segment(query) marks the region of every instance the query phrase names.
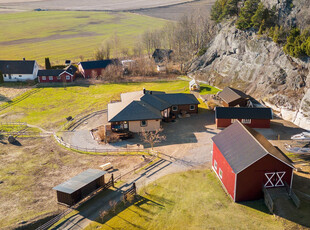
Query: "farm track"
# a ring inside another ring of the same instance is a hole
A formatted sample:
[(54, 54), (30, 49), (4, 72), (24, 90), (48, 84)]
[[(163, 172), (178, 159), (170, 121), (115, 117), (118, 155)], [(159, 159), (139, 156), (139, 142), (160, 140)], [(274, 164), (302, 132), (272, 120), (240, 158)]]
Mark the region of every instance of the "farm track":
[(0, 111), (2, 111), (22, 101), (32, 95), (42, 90), (43, 89), (39, 89), (37, 88), (32, 90), (25, 92), (27, 93), (24, 93), (20, 96), (16, 98), (11, 101), (5, 103), (1, 105), (0, 106)]

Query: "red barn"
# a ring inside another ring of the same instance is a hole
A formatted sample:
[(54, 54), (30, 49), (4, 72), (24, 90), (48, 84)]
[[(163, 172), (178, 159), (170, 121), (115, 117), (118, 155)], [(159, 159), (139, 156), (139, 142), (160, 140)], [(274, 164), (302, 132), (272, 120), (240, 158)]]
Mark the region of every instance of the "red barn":
[(252, 128), (270, 128), (270, 120), (271, 120), (273, 116), (272, 111), (270, 108), (262, 107), (257, 108), (247, 107), (216, 107), (215, 110), (215, 117), (217, 128), (222, 128), (230, 126), (233, 123), (237, 120), (238, 120), (242, 123)]
[(55, 69), (39, 70), (37, 76), (38, 74), (38, 80), (40, 83), (57, 82), (73, 82), (75, 73), (77, 70), (77, 68), (75, 66), (71, 65), (64, 69)]
[(84, 78), (96, 77), (102, 75), (102, 71), (108, 66), (112, 64), (116, 65), (118, 64), (118, 60), (116, 59), (109, 59), (105, 60), (91, 61), (80, 62), (78, 65), (79, 72), (84, 76)]
[(243, 125), (238, 121), (236, 122), (212, 138), (213, 142), (212, 169), (213, 168), (227, 192), (235, 202), (259, 199), (263, 197), (263, 186), (268, 188), (285, 186), (285, 182), (292, 188), (293, 172), (294, 167), (291, 161), (281, 150), (274, 146), (262, 135), (251, 128)]

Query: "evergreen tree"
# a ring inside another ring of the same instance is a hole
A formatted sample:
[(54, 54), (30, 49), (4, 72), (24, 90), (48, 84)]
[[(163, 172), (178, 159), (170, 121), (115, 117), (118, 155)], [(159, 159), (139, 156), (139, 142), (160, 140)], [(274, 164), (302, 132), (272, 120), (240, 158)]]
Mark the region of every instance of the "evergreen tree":
[(261, 25), (260, 25), (258, 33), (259, 35), (263, 34), (263, 32), (265, 28), (265, 21), (263, 18)]
[(276, 26), (275, 27), (272, 39), (273, 39), (274, 42), (277, 43), (279, 42), (279, 28), (280, 27)]
[(227, 16), (231, 16), (238, 15), (238, 4), (239, 0), (228, 0), (223, 10), (223, 13), (221, 13), (225, 16), (223, 17)]
[(45, 69), (51, 69), (52, 68), (50, 62), (49, 58), (47, 58), (49, 57), (45, 58)]
[(241, 8), (240, 15), (240, 16), (236, 23), (237, 24), (237, 28), (240, 29), (244, 30), (245, 29), (251, 28), (252, 24), (251, 19), (252, 17), (255, 13), (258, 7), (259, 1), (260, 0), (247, 0), (245, 3), (243, 8)]
[(254, 15), (251, 18), (251, 22), (252, 26), (256, 29), (259, 29), (261, 25), (263, 20), (266, 19), (265, 16), (265, 8), (263, 4), (261, 3), (259, 3), (257, 10), (256, 10)]
[(213, 20), (217, 22), (221, 21), (220, 20), (220, 18), (223, 12), (223, 9), (220, 1), (222, 0), (216, 0), (216, 1), (212, 7), (211, 12), (211, 20)]

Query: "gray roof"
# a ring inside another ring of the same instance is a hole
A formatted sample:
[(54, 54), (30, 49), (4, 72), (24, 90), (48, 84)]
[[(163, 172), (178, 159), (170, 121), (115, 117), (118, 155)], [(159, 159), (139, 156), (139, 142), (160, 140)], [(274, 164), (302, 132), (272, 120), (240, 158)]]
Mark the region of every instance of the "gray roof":
[(156, 97), (171, 104), (172, 105), (181, 105), (196, 104), (200, 104), (196, 97), (192, 94), (178, 93), (174, 93), (176, 94), (156, 94)]
[(226, 87), (222, 90), (224, 91), (219, 92), (218, 95), (221, 99), (227, 103), (230, 103), (234, 101), (242, 98), (245, 99), (249, 99), (250, 97), (246, 94), (239, 90), (230, 87)]
[(286, 164), (293, 168), (292, 161), (281, 151), (277, 148), (272, 145), (264, 136), (253, 129), (243, 125), (238, 121), (237, 121), (231, 125), (218, 134), (211, 138), (222, 154), (233, 170), (236, 174), (242, 171), (261, 158), (269, 154), (280, 160)]
[(66, 72), (71, 73), (69, 74), (74, 75), (77, 70), (77, 68), (73, 65), (69, 65), (66, 69), (65, 67)]
[(25, 60), (26, 61), (20, 60), (9, 60), (11, 61), (4, 60), (0, 60), (0, 71), (4, 74), (33, 74), (34, 69), (35, 61)]
[(48, 69), (46, 70), (39, 70), (37, 75), (40, 76), (58, 76), (62, 73), (66, 71), (62, 69)]
[(69, 194), (71, 194), (76, 191), (106, 174), (108, 172), (104, 171), (95, 169), (89, 169), (85, 171), (72, 178), (61, 184), (53, 188), (55, 190)]
[(110, 122), (125, 121), (148, 120), (152, 120), (161, 119), (162, 117), (161, 112), (156, 109), (148, 104), (142, 101), (133, 101), (129, 104), (118, 113), (112, 118), (108, 121)]
[(145, 102), (151, 105), (157, 109), (161, 111), (168, 108), (172, 106), (169, 102), (166, 101), (161, 99), (155, 95), (151, 94), (145, 94), (140, 100)]
[(113, 64), (118, 64), (118, 60), (116, 59), (105, 59), (107, 60), (90, 61), (80, 62), (79, 64), (82, 66), (84, 70), (89, 69), (97, 69), (106, 68), (108, 65)]
[(215, 115), (216, 119), (272, 119), (272, 110), (269, 108), (260, 108), (242, 107), (216, 107), (215, 110)]

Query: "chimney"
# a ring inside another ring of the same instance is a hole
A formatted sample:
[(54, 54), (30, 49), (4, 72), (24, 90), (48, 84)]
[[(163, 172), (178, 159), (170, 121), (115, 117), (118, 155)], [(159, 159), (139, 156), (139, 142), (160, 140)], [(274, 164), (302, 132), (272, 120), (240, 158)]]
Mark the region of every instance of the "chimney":
[(143, 94), (146, 94), (146, 90), (147, 89), (143, 88)]

